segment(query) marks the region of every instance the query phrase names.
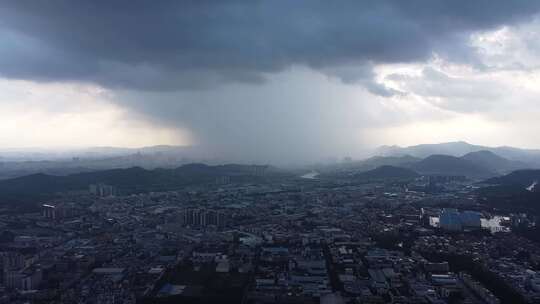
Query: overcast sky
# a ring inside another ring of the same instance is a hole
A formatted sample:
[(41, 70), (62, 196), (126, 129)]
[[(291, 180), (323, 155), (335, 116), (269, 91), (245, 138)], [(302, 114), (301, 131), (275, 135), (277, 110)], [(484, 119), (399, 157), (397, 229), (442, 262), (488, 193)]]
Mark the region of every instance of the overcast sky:
[(142, 146), (160, 144), (200, 145), (224, 158), (263, 162), (276, 162), (323, 159), (328, 157), (359, 156), (368, 148), (384, 144), (406, 145), (461, 140), (484, 145), (507, 145), (540, 148), (540, 1), (471, 0), (281, 1), (234, 0), (230, 1), (77, 1), (73, 0), (43, 1), (6, 0), (0, 2), (0, 147)]

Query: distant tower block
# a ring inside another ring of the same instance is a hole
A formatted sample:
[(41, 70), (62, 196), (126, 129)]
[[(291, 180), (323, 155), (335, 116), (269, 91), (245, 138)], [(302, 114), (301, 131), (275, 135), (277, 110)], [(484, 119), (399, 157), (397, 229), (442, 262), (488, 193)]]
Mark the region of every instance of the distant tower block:
[(266, 172), (266, 171), (268, 167), (267, 165), (262, 166), (256, 165), (254, 165), (253, 168), (253, 174), (256, 176), (265, 176)]
[(116, 194), (116, 190), (113, 186), (104, 184), (102, 183), (98, 183), (100, 184), (93, 184), (89, 185), (89, 193), (100, 197), (106, 197), (113, 196)]
[(216, 178), (216, 184), (221, 185), (229, 184), (231, 181), (231, 177), (229, 176), (221, 176)]
[(43, 217), (54, 220), (55, 219), (57, 218), (56, 206), (48, 204), (43, 204), (42, 207), (42, 213)]

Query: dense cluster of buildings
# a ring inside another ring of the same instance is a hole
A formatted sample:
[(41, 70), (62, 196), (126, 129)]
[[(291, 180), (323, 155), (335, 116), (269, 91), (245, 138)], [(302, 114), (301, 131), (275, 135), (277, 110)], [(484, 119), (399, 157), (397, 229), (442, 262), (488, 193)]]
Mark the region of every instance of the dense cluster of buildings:
[(201, 227), (214, 226), (221, 228), (226, 226), (228, 220), (227, 218), (227, 214), (224, 212), (213, 210), (195, 208), (192, 208), (181, 211), (180, 216), (180, 223), (187, 226)]
[(505, 222), (497, 222), (501, 227), (490, 227), (497, 217), (477, 204), (470, 184), (461, 180), (438, 180), (438, 186), (448, 183), (446, 191), (423, 192), (409, 185), (387, 181), (363, 183), (298, 178), (272, 182), (233, 184), (226, 181), (172, 191), (120, 196), (105, 185), (93, 185), (88, 193), (67, 194), (42, 204), (41, 212), (18, 214), (0, 214), (0, 258), (1, 264), (0, 303), (235, 303), (534, 303), (540, 299), (540, 247), (502, 226), (527, 221), (532, 225), (535, 221), (524, 215), (504, 214)]

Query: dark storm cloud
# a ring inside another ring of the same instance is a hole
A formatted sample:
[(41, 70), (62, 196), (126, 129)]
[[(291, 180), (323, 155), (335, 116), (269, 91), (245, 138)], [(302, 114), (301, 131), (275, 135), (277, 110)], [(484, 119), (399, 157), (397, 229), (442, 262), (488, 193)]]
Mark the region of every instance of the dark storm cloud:
[[(340, 78), (346, 82), (357, 81), (373, 93), (386, 96), (396, 93), (367, 79), (365, 69), (378, 63), (425, 61), (435, 51), (444, 56), (473, 62), (474, 57), (465, 43), (469, 33), (523, 20), (540, 9), (540, 1), (479, 0), (447, 1), (440, 0), (424, 1), (379, 0), (375, 1), (203, 1), (76, 1), (72, 0), (42, 1), (13, 0), (0, 2), (0, 74), (5, 77), (46, 81), (87, 81), (114, 88), (119, 87), (142, 90), (172, 90), (188, 88), (205, 88), (228, 82), (262, 83), (267, 75), (297, 65), (306, 66)], [(352, 70), (344, 74), (335, 71), (347, 65), (359, 66), (358, 75)]]
[[(482, 67), (482, 59), (470, 43), (470, 33), (525, 22), (540, 10), (540, 1), (476, 0), (375, 0), (371, 1), (283, 0), (207, 1), (203, 0), (105, 1), (52, 0), (48, 1), (0, 0), (0, 77), (48, 82), (74, 82), (95, 83), (107, 88), (107, 96), (130, 116), (157, 125), (187, 130), (196, 142), (218, 156), (233, 160), (279, 163), (313, 161), (329, 156), (357, 155), (377, 137), (368, 131), (407, 122), (409, 118), (402, 110), (408, 106), (383, 97), (407, 94), (426, 80), (434, 88), (416, 93), (424, 96), (449, 96), (445, 82), (425, 73), (419, 78), (410, 78), (403, 92), (379, 82), (374, 67), (383, 63), (426, 62), (436, 54), (438, 58)], [(468, 98), (466, 80), (452, 79), (451, 88)], [(50, 108), (50, 101), (44, 100), (42, 105), (52, 113), (59, 110)], [(457, 111), (469, 112), (453, 104), (442, 104)]]

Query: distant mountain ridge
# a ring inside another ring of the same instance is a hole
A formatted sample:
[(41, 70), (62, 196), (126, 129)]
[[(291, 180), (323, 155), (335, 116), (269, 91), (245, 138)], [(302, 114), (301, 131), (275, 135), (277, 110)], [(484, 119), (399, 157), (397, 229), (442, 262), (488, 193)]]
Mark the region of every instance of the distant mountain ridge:
[[(415, 157), (408, 154), (392, 156), (374, 156), (365, 160), (352, 163), (347, 166), (343, 164), (341, 170), (358, 171), (362, 172), (372, 170), (381, 166), (391, 166), (407, 168), (424, 175), (455, 175), (464, 176), (477, 179), (484, 179), (509, 173), (516, 170), (540, 167), (523, 161), (510, 160), (491, 151), (485, 150), (478, 150), (480, 151), (469, 152), (461, 156), (457, 156), (449, 154), (431, 154), (424, 158)], [(473, 150), (482, 146), (470, 146), (465, 143), (461, 142), (456, 145), (460, 149), (456, 149), (454, 143), (444, 144), (435, 148), (431, 145), (426, 145), (431, 150), (441, 150), (448, 151), (448, 146), (456, 154), (461, 153), (457, 150)], [(405, 152), (414, 152), (407, 149)], [(425, 150), (425, 146), (420, 149)]]
[(529, 191), (535, 190), (539, 190), (540, 188), (535, 185), (540, 184), (540, 170), (536, 169), (530, 169), (528, 170), (518, 170), (511, 173), (503, 176), (495, 177), (489, 179), (485, 181), (485, 183), (495, 185), (514, 186), (518, 186), (526, 189), (530, 187)]
[(55, 155), (48, 152), (44, 152), (36, 156), (24, 154), (30, 152), (22, 152), (20, 158), (24, 159), (29, 158), (40, 159), (44, 157), (50, 157), (49, 160), (21, 160), (12, 161), (17, 154), (16, 150), (4, 150), (4, 154), (10, 152), (12, 156), (5, 159), (0, 159), (0, 180), (39, 173), (44, 173), (52, 175), (65, 175), (86, 172), (114, 169), (125, 169), (133, 167), (141, 167), (145, 169), (168, 168), (175, 168), (184, 164), (195, 162), (203, 162), (209, 164), (218, 164), (222, 162), (204, 157), (204, 154), (198, 152), (196, 147), (168, 146), (154, 146), (137, 149), (106, 147), (97, 147), (73, 151)]
[(374, 156), (367, 159), (361, 162), (361, 167), (367, 169), (365, 170), (374, 169), (383, 166), (405, 167), (409, 167), (413, 164), (421, 160), (421, 158), (414, 157), (409, 155), (404, 155), (402, 156), (390, 156), (386, 157), (380, 156)]
[(461, 158), (469, 161), (490, 170), (494, 172), (503, 174), (520, 169), (525, 169), (531, 166), (523, 162), (511, 160), (507, 159), (496, 154), (490, 151), (482, 150), (475, 152), (471, 152), (461, 157)]
[(483, 178), (497, 175), (489, 169), (468, 160), (461, 158), (448, 155), (441, 155), (437, 154), (435, 155), (431, 155), (420, 161), (412, 165), (412, 169), (420, 173), (428, 175), (447, 175), (464, 176), (476, 178)]
[(232, 182), (239, 182), (260, 180), (264, 175), (283, 174), (270, 166), (238, 165), (234, 164), (213, 166), (195, 163), (186, 165), (173, 169), (160, 169), (148, 170), (138, 167), (123, 169), (115, 169), (91, 172), (73, 174), (65, 176), (57, 176), (40, 173), (0, 181), (0, 204), (32, 198), (38, 198), (60, 192), (87, 190), (90, 184), (103, 183), (116, 187), (122, 193), (130, 193), (178, 189), (186, 186), (210, 183), (215, 183), (220, 177), (226, 177)]
[[(408, 155), (399, 157), (389, 156), (390, 157), (376, 156), (365, 160), (347, 164), (343, 164), (338, 168), (334, 168), (332, 172), (339, 175), (339, 172), (347, 174), (351, 176), (360, 177), (365, 173), (366, 175), (375, 174), (382, 170), (380, 173), (385, 172), (383, 169), (388, 170), (391, 168), (395, 168), (412, 172), (423, 175), (438, 175), (461, 176), (477, 179), (483, 179), (495, 176), (500, 174), (499, 169), (484, 165), (489, 163), (490, 157), (486, 160), (483, 158), (488, 154), (468, 155), (468, 157), (456, 157), (449, 155), (431, 155), (425, 158), (416, 158)], [(495, 155), (488, 155), (499, 160), (501, 164), (506, 164), (508, 161)], [(475, 158), (474, 162), (466, 158)], [(399, 172), (389, 172), (393, 174)], [(383, 173), (380, 177), (384, 177)]]
[(457, 157), (461, 157), (469, 153), (483, 151), (488, 151), (493, 153), (508, 160), (522, 162), (529, 166), (533, 166), (540, 167), (540, 150), (536, 149), (523, 149), (505, 146), (497, 147), (490, 147), (470, 144), (463, 141), (459, 141), (457, 142), (451, 142), (435, 144), (424, 144), (405, 147), (395, 146), (381, 146), (374, 151), (374, 155), (383, 156), (401, 156), (408, 155), (420, 158), (425, 158), (431, 155), (448, 155)]
[(452, 142), (434, 144), (423, 144), (405, 147), (401, 147), (396, 145), (390, 146), (382, 146), (376, 149), (375, 154), (383, 156), (395, 156), (408, 155), (420, 158), (425, 158), (431, 155), (449, 155), (458, 157), (468, 153), (482, 150), (486, 150), (484, 146), (472, 145), (462, 141)]
[(363, 172), (375, 169), (381, 166), (407, 167), (416, 162), (420, 161), (422, 159), (406, 155), (402, 156), (395, 156), (397, 157), (389, 156), (374, 156), (363, 160), (359, 160), (343, 163), (328, 165), (323, 168), (318, 168), (318, 170), (326, 171), (330, 170), (334, 170), (359, 171)]
[(484, 185), (487, 184), (487, 186), (478, 189), (479, 201), (484, 204), (490, 205), (509, 212), (521, 212), (530, 213), (536, 215), (540, 215), (540, 170), (518, 170), (506, 175), (497, 177), (491, 178), (483, 182)]

